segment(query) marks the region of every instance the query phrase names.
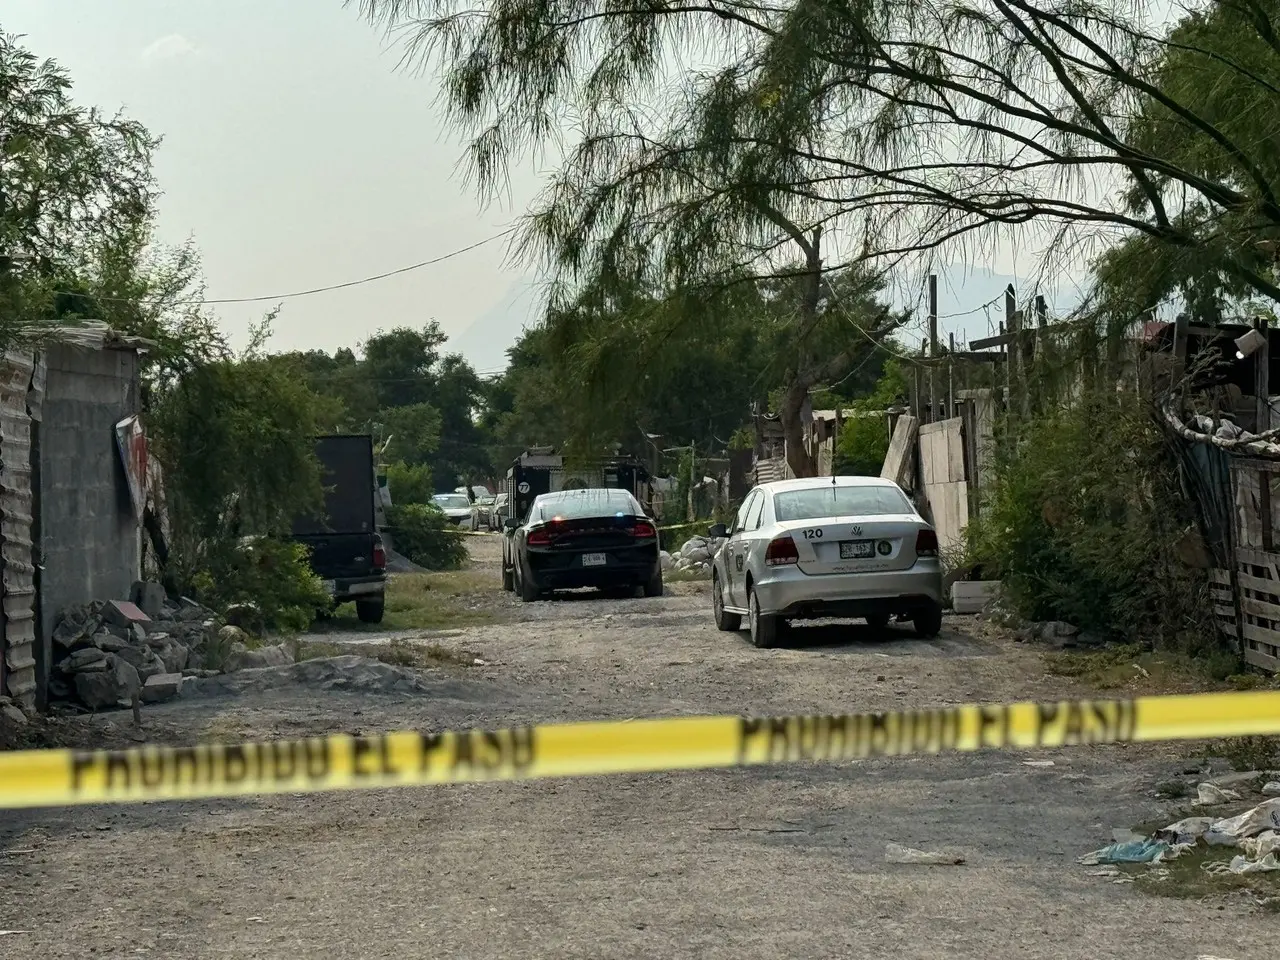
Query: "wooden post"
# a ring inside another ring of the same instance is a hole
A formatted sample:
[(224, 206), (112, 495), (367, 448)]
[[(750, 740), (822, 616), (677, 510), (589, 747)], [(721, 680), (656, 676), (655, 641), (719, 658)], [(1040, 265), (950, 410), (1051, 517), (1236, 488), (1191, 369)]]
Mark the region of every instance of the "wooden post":
[[(934, 372), (931, 364), (927, 366), (927, 374), (925, 378), (928, 390), (927, 402), (924, 415), (920, 420), (921, 424), (933, 422), (934, 418), (935, 386)], [(922, 339), (920, 351), (922, 357), (928, 357), (928, 338)]]
[(1188, 330), (1190, 323), (1190, 315), (1185, 312), (1181, 312), (1175, 317), (1173, 336), (1173, 360), (1171, 365), (1169, 389), (1180, 390), (1186, 374), (1187, 361)]
[(1020, 324), (1016, 309), (1014, 285), (1010, 284), (1006, 287), (1004, 298), (1005, 324), (1006, 330), (1011, 339), (1007, 347), (1007, 374), (1008, 386), (1006, 400), (1006, 409), (1010, 414), (1016, 411), (1020, 402), (1021, 384), (1021, 373)]
[(948, 389), (947, 398), (948, 402), (947, 417), (949, 419), (955, 416), (955, 389), (954, 366), (955, 340), (954, 332), (949, 335), (949, 352), (947, 369), (948, 381)]
[[(1269, 399), (1269, 334), (1267, 317), (1263, 316), (1255, 320), (1255, 329), (1263, 336), (1263, 343), (1253, 355), (1255, 363), (1254, 389), (1255, 397), (1255, 432), (1260, 433), (1271, 429), (1271, 411)], [(1269, 552), (1273, 549), (1273, 541), (1270, 487), (1271, 475), (1263, 470), (1258, 473), (1259, 487), (1259, 506), (1262, 549)]]
[(937, 280), (936, 274), (929, 274), (927, 285), (928, 307), (928, 353), (930, 360), (934, 361), (929, 370), (930, 419), (945, 419), (938, 416), (936, 409), (939, 391), (938, 392), (936, 361), (939, 354)]

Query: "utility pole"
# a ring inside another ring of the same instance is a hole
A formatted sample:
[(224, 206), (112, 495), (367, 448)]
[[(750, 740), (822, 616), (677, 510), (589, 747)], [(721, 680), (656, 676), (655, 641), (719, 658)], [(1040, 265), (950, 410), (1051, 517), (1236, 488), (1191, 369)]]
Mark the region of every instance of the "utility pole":
[(690, 462), (690, 482), (687, 500), (687, 521), (691, 523), (695, 521), (695, 501), (694, 497), (696, 465), (696, 447), (694, 443), (691, 443), (689, 448)]
[(1005, 328), (1011, 338), (1006, 348), (1006, 370), (1007, 378), (1006, 401), (1006, 409), (1009, 413), (1014, 411), (1020, 389), (1020, 374), (1021, 348), (1020, 325), (1016, 309), (1014, 285), (1008, 284), (1004, 293)]
[(931, 361), (935, 362), (930, 364), (929, 373), (929, 403), (930, 411), (929, 422), (933, 421), (937, 415), (936, 410), (938, 392), (937, 388), (935, 364), (939, 353), (938, 332), (938, 313), (937, 280), (936, 274), (929, 274), (927, 284), (928, 306), (928, 355)]

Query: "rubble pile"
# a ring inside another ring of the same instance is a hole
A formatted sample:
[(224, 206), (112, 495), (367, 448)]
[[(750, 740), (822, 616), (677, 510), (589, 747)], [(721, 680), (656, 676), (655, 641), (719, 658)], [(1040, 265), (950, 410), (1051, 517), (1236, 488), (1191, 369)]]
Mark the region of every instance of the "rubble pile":
[(677, 576), (689, 579), (710, 579), (712, 574), (712, 560), (719, 548), (722, 541), (718, 539), (696, 536), (686, 541), (677, 554), (673, 555), (665, 551), (661, 551), (661, 560), (664, 570), (673, 573)]
[(227, 671), (292, 663), (293, 657), (284, 646), (248, 649), (249, 636), (241, 627), (224, 620), (252, 621), (252, 611), (239, 609), (235, 618), (225, 618), (190, 599), (169, 600), (158, 583), (135, 582), (130, 600), (109, 600), (74, 606), (61, 612), (52, 635), (54, 666), (49, 687), (49, 699), (95, 710), (167, 700), (180, 694), (186, 678), (212, 676)]

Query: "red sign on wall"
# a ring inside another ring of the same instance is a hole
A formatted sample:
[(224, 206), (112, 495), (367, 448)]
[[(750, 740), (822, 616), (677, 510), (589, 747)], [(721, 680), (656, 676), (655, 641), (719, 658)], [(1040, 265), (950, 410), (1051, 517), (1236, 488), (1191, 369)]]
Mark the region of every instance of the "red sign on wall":
[(139, 520), (143, 517), (147, 494), (148, 460), (147, 442), (140, 418), (135, 415), (121, 421), (115, 425), (117, 446), (129, 485), (130, 493), (136, 515)]

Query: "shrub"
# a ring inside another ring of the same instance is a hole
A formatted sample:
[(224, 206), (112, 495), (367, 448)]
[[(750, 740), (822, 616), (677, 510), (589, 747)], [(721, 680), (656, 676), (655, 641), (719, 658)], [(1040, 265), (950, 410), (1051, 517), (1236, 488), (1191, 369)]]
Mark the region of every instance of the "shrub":
[(1088, 630), (1167, 643), (1174, 640), (1197, 646), (1214, 635), (1204, 618), (1204, 577), (1178, 563), (1174, 546), (1191, 519), (1177, 514), (1183, 499), (1163, 438), (1142, 402), (1130, 394), (1100, 394), (1005, 428), (993, 460), (994, 487), (967, 532), (967, 560), (997, 570), (1014, 611), (1031, 620), (1065, 620)]
[(462, 534), (453, 526), (439, 509), (423, 504), (394, 505), (388, 512), (388, 525), (396, 550), (418, 565), (430, 570), (448, 570), (460, 568), (468, 558)]
[(261, 537), (223, 546), (207, 555), (205, 566), (191, 578), (191, 588), (199, 601), (220, 611), (235, 603), (251, 603), (258, 606), (266, 626), (295, 631), (305, 630), (312, 622), (316, 612), (330, 604), (330, 597), (309, 565), (307, 547), (294, 542)]
[(387, 467), (387, 483), (392, 502), (398, 506), (414, 504), (429, 504), (434, 493), (431, 468), (426, 465), (412, 465), (398, 460)]

